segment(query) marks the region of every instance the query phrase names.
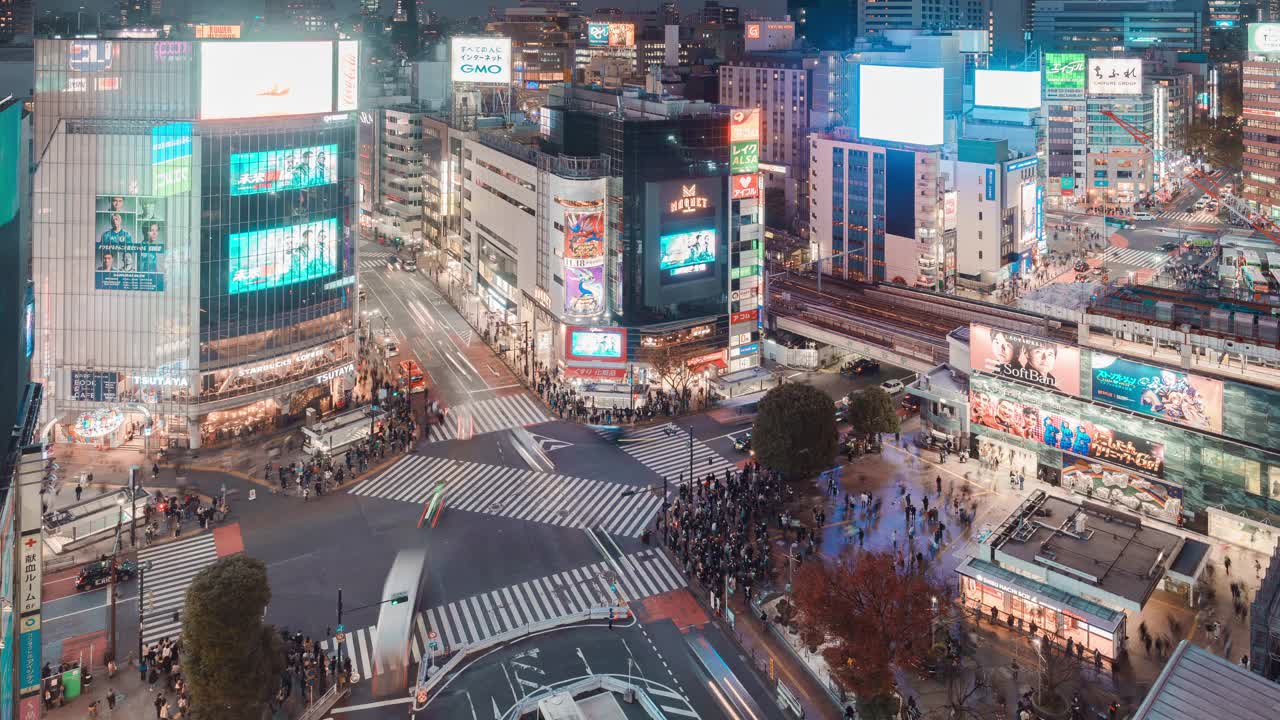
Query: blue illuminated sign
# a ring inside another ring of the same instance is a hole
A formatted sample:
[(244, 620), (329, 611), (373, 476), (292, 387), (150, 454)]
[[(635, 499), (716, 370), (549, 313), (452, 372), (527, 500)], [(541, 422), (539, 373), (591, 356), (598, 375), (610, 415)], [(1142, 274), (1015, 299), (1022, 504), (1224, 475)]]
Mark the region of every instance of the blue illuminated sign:
[(1010, 172), (1036, 166), (1038, 163), (1038, 158), (1032, 157), (1011, 163), (1006, 166), (1006, 170)]
[(985, 170), (985, 194), (986, 200), (991, 201), (995, 200), (996, 173), (994, 169), (989, 168)]

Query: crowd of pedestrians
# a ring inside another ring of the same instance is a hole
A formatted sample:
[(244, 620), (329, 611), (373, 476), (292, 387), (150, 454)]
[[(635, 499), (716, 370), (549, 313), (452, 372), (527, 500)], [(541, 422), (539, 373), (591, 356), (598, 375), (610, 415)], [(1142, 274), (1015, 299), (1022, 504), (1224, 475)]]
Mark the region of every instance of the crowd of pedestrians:
[[(188, 716), (190, 699), (188, 694), (185, 680), (181, 672), (180, 660), (182, 645), (181, 640), (171, 640), (167, 638), (148, 646), (138, 664), (140, 677), (154, 695), (153, 703), (157, 720), (181, 720)], [(114, 689), (108, 694), (108, 702), (112, 701), (114, 694)]]
[(345, 656), (340, 663), (336, 656), (324, 653), (319, 642), (299, 633), (291, 634), (284, 629), (281, 633), (285, 655), (285, 667), (280, 676), (280, 685), (272, 704), (272, 712), (276, 711), (298, 693), (301, 705), (309, 705), (322, 695), (334, 682), (346, 683), (350, 677), (352, 666), (350, 658)]
[[(768, 528), (772, 518), (786, 521), (780, 511), (793, 492), (778, 474), (752, 463), (738, 471), (726, 470), (723, 476), (709, 474), (695, 482), (680, 484), (673, 502), (664, 502), (664, 512), (656, 519), (656, 527), (673, 554), (681, 561), (687, 577), (696, 578), (704, 587), (714, 590), (713, 597), (740, 587), (748, 604), (754, 591), (769, 580), (771, 558)], [(797, 541), (815, 543), (813, 532), (801, 525), (796, 530)]]
[(556, 369), (547, 370), (540, 367), (536, 373), (534, 389), (547, 403), (553, 412), (560, 418), (595, 424), (626, 424), (673, 416), (705, 405), (705, 394), (701, 392), (695, 393), (689, 388), (680, 393), (650, 389), (634, 401), (635, 407), (598, 407), (593, 396), (581, 394), (576, 387), (564, 379)]

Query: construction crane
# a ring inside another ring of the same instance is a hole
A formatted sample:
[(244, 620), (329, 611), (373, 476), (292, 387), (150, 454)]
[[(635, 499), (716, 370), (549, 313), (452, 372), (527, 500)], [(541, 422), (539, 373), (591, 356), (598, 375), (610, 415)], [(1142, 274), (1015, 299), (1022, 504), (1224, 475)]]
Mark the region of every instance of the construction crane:
[[(1217, 182), (1198, 168), (1192, 166), (1185, 176), (1193, 185), (1216, 200), (1247, 225), (1276, 244), (1280, 246), (1280, 226), (1266, 218), (1258, 214), (1244, 212), (1237, 208), (1234, 203), (1226, 200), (1215, 189)], [(1156, 153), (1161, 152), (1154, 140), (1145, 132), (1108, 110), (1104, 110), (1100, 113), (1112, 120), (1141, 144)]]

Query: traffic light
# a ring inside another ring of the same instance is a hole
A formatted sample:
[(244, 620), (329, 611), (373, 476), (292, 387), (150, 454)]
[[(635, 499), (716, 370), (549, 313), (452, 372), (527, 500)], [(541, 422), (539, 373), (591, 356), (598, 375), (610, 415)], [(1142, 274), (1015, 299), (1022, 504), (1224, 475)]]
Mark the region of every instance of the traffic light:
[(390, 605), (398, 605), (407, 602), (408, 598), (407, 593), (398, 593), (394, 595), (389, 599)]

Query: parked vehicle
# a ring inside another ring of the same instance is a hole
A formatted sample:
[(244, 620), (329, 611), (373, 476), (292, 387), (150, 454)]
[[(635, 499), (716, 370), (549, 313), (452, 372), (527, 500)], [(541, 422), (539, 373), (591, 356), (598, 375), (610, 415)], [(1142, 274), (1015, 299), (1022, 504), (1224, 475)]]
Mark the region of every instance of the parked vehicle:
[(895, 395), (901, 392), (905, 389), (905, 385), (898, 379), (893, 379), (882, 382), (879, 387), (891, 396)]
[[(97, 588), (110, 584), (112, 577), (113, 560), (98, 560), (82, 566), (76, 578), (75, 585), (77, 591), (83, 591)], [(135, 563), (131, 561), (126, 560), (118, 562), (118, 582), (130, 580), (136, 575), (137, 569)]]
[(880, 369), (880, 362), (867, 358), (861, 358), (854, 362), (854, 372), (859, 375), (877, 373)]

